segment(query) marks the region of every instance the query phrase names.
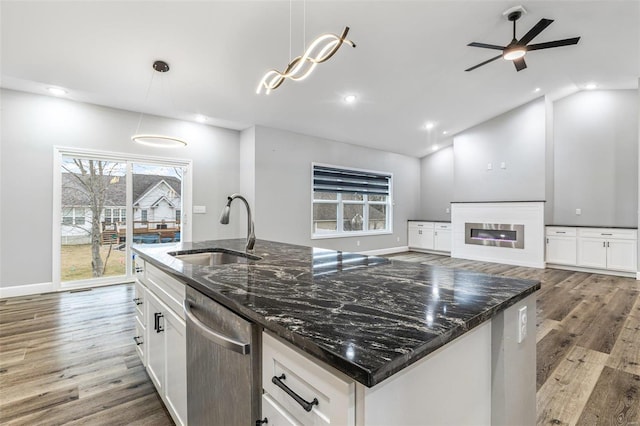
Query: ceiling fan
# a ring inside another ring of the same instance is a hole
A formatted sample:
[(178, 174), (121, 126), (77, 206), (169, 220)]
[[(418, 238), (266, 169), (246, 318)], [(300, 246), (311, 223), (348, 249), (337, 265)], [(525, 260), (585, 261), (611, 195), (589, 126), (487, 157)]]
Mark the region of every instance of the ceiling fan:
[(527, 67), (524, 58), (525, 54), (529, 51), (545, 49), (578, 44), (580, 37), (571, 38), (535, 44), (527, 44), (532, 40), (554, 21), (547, 19), (542, 19), (523, 36), (518, 40), (516, 37), (516, 22), (522, 15), (525, 9), (520, 6), (506, 11), (508, 20), (513, 22), (513, 39), (508, 45), (502, 46), (476, 42), (469, 43), (468, 46), (498, 50), (502, 50), (501, 54), (465, 70), (470, 71), (487, 64), (501, 57), (507, 60), (512, 60), (517, 71), (521, 71)]

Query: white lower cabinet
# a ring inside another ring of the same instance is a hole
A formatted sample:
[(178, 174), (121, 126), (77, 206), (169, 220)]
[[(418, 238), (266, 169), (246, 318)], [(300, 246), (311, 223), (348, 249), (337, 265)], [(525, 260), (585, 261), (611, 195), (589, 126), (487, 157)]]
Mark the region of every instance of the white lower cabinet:
[(577, 261), (577, 251), (576, 228), (562, 227), (546, 227), (546, 262), (554, 264), (565, 265), (576, 265)]
[(451, 252), (452, 241), (451, 224), (442, 222), (426, 222), (410, 221), (408, 224), (408, 244), (409, 248), (425, 250), (430, 250), (447, 252)]
[(137, 327), (144, 327), (143, 345), (138, 345), (138, 352), (158, 392), (174, 421), (178, 425), (187, 425), (186, 326), (181, 308), (180, 297), (180, 289), (184, 300), (184, 285), (147, 263), (143, 266), (136, 260), (136, 297), (144, 293), (143, 321), (136, 318)]
[(637, 230), (633, 229), (612, 228), (568, 227), (546, 227), (546, 262), (550, 264), (571, 266), (615, 272), (633, 273), (637, 271)]
[(637, 231), (630, 229), (586, 228), (580, 228), (578, 231), (578, 266), (603, 269), (626, 272), (636, 272), (637, 268)]
[(262, 375), (263, 391), (262, 407), (263, 417), (268, 419), (267, 425), (303, 425), (307, 426), (334, 425), (355, 425), (355, 383), (337, 371), (333, 372), (306, 357), (288, 344), (279, 340), (267, 333), (263, 333)]

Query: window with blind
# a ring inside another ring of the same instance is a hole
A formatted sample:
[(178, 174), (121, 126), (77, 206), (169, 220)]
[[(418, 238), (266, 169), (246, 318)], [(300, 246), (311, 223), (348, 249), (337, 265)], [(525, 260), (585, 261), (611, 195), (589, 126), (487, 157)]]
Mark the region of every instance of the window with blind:
[(312, 237), (317, 238), (343, 236), (358, 234), (366, 234), (387, 233), (391, 232), (391, 203), (392, 175), (388, 173), (354, 169), (350, 169), (327, 165), (313, 164), (312, 195), (313, 201)]

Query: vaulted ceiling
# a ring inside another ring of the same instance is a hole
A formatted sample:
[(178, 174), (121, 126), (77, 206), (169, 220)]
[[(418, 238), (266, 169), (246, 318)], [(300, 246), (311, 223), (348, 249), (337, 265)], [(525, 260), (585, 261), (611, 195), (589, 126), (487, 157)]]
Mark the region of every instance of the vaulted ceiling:
[[(593, 82), (603, 89), (637, 89), (640, 72), (640, 1), (617, 1), (403, 1), (89, 1), (1, 1), (1, 87), (44, 94), (50, 85), (66, 88), (68, 99), (194, 121), (196, 113), (209, 117), (207, 123), (237, 129), (259, 124), (419, 157), (431, 151), (431, 145), (446, 142), (449, 136), (543, 95), (558, 98), (574, 92)], [(528, 68), (517, 73), (512, 63), (500, 59), (468, 73), (464, 70), (500, 52), (466, 46), (473, 41), (502, 45), (510, 41), (512, 28), (501, 12), (521, 3), (528, 11), (518, 22), (518, 38), (542, 18), (556, 20), (533, 41), (537, 43), (581, 35), (579, 45), (531, 52), (526, 57)], [(256, 95), (257, 84), (268, 69), (283, 70), (291, 57), (299, 55), (315, 36), (328, 32), (339, 34), (347, 25), (356, 49), (345, 45), (327, 62), (319, 65), (310, 77), (301, 82), (288, 81), (269, 95)], [(167, 60), (172, 71), (154, 81), (147, 95), (154, 59)], [(356, 103), (347, 104), (342, 100), (347, 93), (357, 95)], [(426, 122), (434, 123), (434, 129), (425, 130)]]

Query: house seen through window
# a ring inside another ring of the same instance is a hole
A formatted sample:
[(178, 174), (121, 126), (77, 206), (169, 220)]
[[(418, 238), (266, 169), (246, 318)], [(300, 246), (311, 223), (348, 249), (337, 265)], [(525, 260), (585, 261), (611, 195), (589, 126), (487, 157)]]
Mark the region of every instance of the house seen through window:
[(392, 177), (390, 173), (369, 171), (314, 164), (312, 188), (313, 200), (313, 213), (312, 236), (318, 238), (336, 236), (345, 236), (353, 234), (370, 234), (391, 232), (391, 199)]

